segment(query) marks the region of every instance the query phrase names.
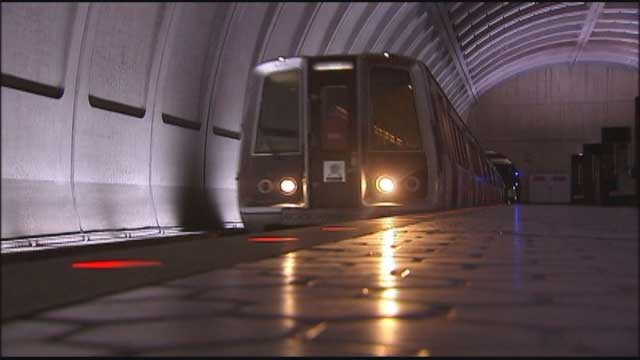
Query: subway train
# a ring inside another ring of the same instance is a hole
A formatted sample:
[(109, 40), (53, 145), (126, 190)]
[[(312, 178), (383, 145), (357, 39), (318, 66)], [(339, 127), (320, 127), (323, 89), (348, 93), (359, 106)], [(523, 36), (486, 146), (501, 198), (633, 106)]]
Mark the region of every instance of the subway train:
[(504, 198), (506, 203), (509, 204), (520, 202), (521, 200), (520, 170), (516, 166), (511, 159), (500, 153), (493, 150), (487, 150), (485, 153), (488, 159), (494, 166), (499, 173), (504, 183)]
[(270, 226), (312, 225), (347, 220), (416, 212), (425, 212), (502, 203), (504, 194), (504, 182), (423, 62), (385, 52), (381, 54), (279, 58), (256, 66), (251, 74), (242, 126), (242, 142), (238, 176), (238, 200), (245, 227), (251, 229), (263, 229)]

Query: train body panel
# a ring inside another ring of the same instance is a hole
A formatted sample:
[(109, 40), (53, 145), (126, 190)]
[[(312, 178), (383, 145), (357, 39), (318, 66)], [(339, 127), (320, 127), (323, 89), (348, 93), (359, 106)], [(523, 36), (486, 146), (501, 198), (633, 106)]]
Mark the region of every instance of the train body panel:
[(239, 202), (244, 221), (248, 227), (276, 224), (311, 224), (414, 211), (424, 211), (474, 206), (497, 202), (487, 193), (500, 184), (496, 178), (484, 173), (481, 169), (490, 167), (477, 143), (466, 128), (435, 80), (423, 64), (408, 58), (397, 56), (364, 54), (359, 55), (283, 58), (258, 65), (251, 76), (242, 129), (242, 153), (238, 176)]

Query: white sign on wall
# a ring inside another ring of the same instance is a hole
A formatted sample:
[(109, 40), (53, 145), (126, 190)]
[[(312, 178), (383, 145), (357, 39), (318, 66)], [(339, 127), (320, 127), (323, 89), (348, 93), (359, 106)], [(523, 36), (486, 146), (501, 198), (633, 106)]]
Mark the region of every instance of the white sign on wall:
[(530, 178), (529, 188), (530, 190), (529, 201), (532, 203), (570, 203), (570, 177), (566, 174), (532, 174)]
[(326, 184), (326, 182), (346, 182), (345, 161), (323, 161), (323, 180)]

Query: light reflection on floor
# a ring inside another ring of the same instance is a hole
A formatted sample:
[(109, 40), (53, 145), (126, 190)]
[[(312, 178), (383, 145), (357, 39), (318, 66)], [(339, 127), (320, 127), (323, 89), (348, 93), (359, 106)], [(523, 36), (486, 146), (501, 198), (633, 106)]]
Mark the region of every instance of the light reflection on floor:
[[(282, 261), (282, 269), (287, 285), (294, 281), (296, 273), (297, 254), (295, 252), (291, 252), (284, 255), (284, 261)], [(290, 314), (295, 314), (297, 309), (296, 307), (297, 303), (297, 297), (295, 293), (289, 290), (288, 286), (284, 286), (282, 296), (283, 301), (282, 302), (283, 312)]]
[(513, 205), (513, 240), (513, 253), (514, 259), (513, 264), (513, 280), (515, 289), (523, 289), (523, 271), (522, 266), (523, 258), (522, 260), (523, 255), (521, 230), (521, 226), (520, 205)]
[[(397, 320), (392, 317), (399, 314), (399, 306), (396, 300), (398, 291), (395, 287), (397, 279), (392, 273), (396, 268), (397, 265), (394, 256), (395, 249), (391, 245), (395, 245), (397, 232), (394, 227), (383, 232), (383, 240), (380, 251), (382, 255), (380, 258), (381, 262), (379, 269), (379, 286), (384, 289), (378, 301), (380, 315), (386, 316), (379, 323), (376, 334), (378, 338), (378, 342), (382, 343), (386, 341), (393, 343), (397, 332)], [(376, 356), (384, 356), (389, 354), (383, 353), (377, 353)], [(394, 226), (391, 220), (389, 225)]]
[[(40, 314), (18, 321), (16, 326), (3, 324), (3, 354), (66, 354), (76, 351), (115, 351), (114, 355), (254, 356), (327, 355), (393, 356), (637, 356), (638, 352), (637, 212), (579, 207), (526, 206), (519, 205), (477, 210), (473, 216), (460, 216), (399, 227), (393, 218), (371, 220), (385, 223), (386, 230), (291, 252), (282, 255), (143, 288), (144, 296), (129, 293), (117, 301), (101, 298)], [(51, 334), (41, 336), (25, 331), (40, 325)], [(88, 326), (91, 311), (107, 313)], [(308, 231), (304, 236), (327, 236), (320, 228), (317, 235)], [(5, 332), (21, 341), (4, 341)], [(124, 321), (113, 308), (128, 314)], [(279, 246), (267, 243), (251, 247)], [(291, 229), (292, 236), (303, 236)]]
[(396, 278), (392, 275), (392, 271), (396, 269), (396, 262), (394, 256), (394, 248), (391, 246), (395, 244), (396, 234), (396, 229), (390, 229), (383, 232), (382, 239), (383, 240), (380, 251), (381, 255), (381, 261), (379, 269), (379, 286), (385, 288), (393, 288), (396, 284)]
[[(389, 218), (385, 220), (385, 225), (392, 227), (382, 233), (382, 243), (380, 251), (381, 255), (381, 262), (379, 268), (379, 281), (378, 285), (383, 289), (378, 300), (380, 313), (384, 317), (378, 321), (375, 328), (377, 341), (380, 343), (396, 343), (398, 332), (398, 319), (396, 317), (399, 313), (399, 304), (397, 301), (399, 291), (396, 287), (399, 275), (394, 273), (398, 271), (395, 256), (396, 247), (398, 240), (398, 232), (393, 218)], [(376, 352), (376, 356), (387, 356), (390, 354), (383, 350)], [(417, 356), (424, 356), (428, 355), (427, 349), (421, 349)]]
[[(397, 319), (391, 318), (384, 318), (379, 320), (375, 329), (377, 342), (382, 343), (394, 343), (398, 340), (396, 339), (397, 333)], [(375, 356), (386, 356), (390, 354), (384, 352), (378, 352)]]

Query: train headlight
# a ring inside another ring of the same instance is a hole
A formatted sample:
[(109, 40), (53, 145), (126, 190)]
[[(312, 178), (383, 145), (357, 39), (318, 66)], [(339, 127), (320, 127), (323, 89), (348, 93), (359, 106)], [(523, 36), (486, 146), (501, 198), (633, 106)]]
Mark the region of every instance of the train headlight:
[(259, 192), (263, 194), (267, 194), (273, 191), (274, 187), (272, 181), (268, 179), (264, 179), (260, 180), (257, 186)]
[(420, 187), (421, 184), (419, 179), (415, 176), (411, 176), (406, 179), (405, 184), (406, 189), (412, 192), (416, 192)]
[(376, 187), (378, 191), (385, 194), (389, 194), (395, 190), (395, 184), (393, 180), (389, 177), (387, 176), (381, 176), (376, 179)]
[(294, 179), (290, 178), (285, 178), (281, 180), (280, 185), (280, 189), (283, 194), (287, 195), (291, 195), (296, 192), (297, 188), (297, 185)]

